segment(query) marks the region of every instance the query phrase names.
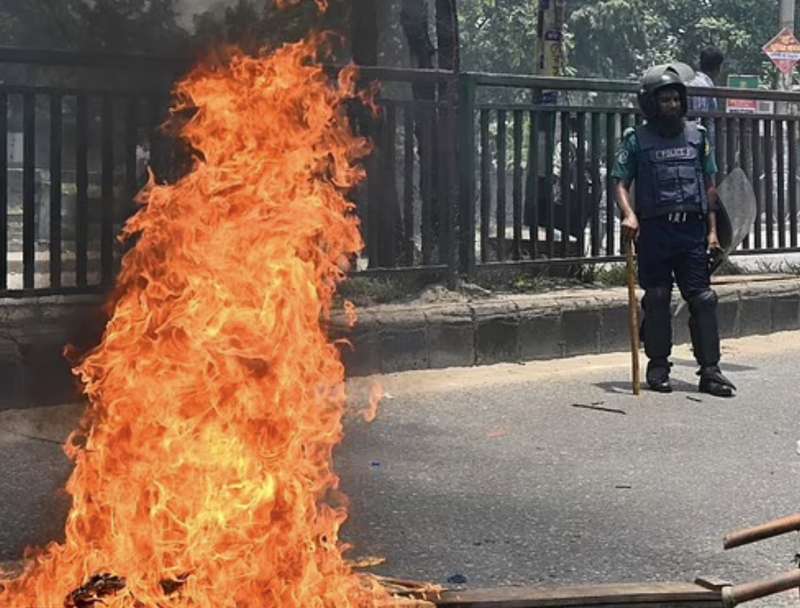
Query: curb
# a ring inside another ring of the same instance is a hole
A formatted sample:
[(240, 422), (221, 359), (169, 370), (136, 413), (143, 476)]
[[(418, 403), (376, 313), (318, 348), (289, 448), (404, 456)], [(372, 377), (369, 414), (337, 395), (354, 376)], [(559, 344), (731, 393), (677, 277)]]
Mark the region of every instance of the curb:
[[(359, 322), (353, 330), (348, 330), (341, 315), (334, 315), (332, 335), (349, 338), (354, 348), (343, 348), (342, 353), (349, 375), (356, 376), (420, 369), (437, 369), (453, 366), (485, 365), (624, 351), (629, 349), (627, 291), (624, 287), (598, 290), (574, 290), (531, 295), (502, 296), (473, 302), (413, 305), (382, 305), (359, 310)], [(740, 279), (734, 281), (729, 278), (716, 279), (713, 286), (719, 298), (718, 311), (721, 339), (800, 329), (800, 278), (774, 278)], [(674, 344), (689, 343), (688, 311), (685, 305), (673, 322)], [(673, 311), (681, 300), (676, 290), (673, 294)]]
[[(334, 314), (329, 329), (331, 339), (346, 338), (352, 346), (339, 346), (349, 377), (423, 369), (437, 369), (557, 358), (627, 350), (629, 346), (626, 288), (559, 291), (532, 295), (504, 295), (472, 301), (423, 304), (381, 305), (358, 310), (359, 323), (349, 330), (343, 314)], [(79, 398), (78, 385), (62, 352), (68, 343), (85, 352), (99, 342), (105, 323), (101, 296), (54, 296), (22, 299), (0, 299), (0, 409), (55, 405)], [(717, 280), (714, 286), (718, 294), (720, 332), (722, 339), (800, 329), (800, 278), (742, 278)], [(672, 323), (675, 344), (689, 342), (686, 307)], [(678, 305), (679, 297), (675, 294), (672, 305)]]
[(63, 354), (66, 345), (71, 345), (84, 352), (99, 342), (105, 323), (102, 307), (105, 297), (93, 295), (81, 296), (54, 296), (27, 298), (0, 298), (0, 387), (0, 409), (53, 405), (69, 402), (79, 397), (77, 383)]

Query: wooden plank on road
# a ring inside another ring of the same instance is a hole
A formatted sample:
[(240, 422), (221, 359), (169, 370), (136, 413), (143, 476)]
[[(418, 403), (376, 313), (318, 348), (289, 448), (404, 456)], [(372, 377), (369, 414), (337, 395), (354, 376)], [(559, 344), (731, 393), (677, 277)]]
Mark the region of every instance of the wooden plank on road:
[(441, 598), (433, 600), (437, 606), (452, 608), (516, 608), (595, 607), (612, 608), (617, 606), (627, 608), (645, 607), (650, 608), (672, 607), (679, 608), (702, 608), (722, 607), (721, 593), (692, 583), (666, 583), (638, 583), (545, 587), (514, 587), (457, 591), (449, 591), (442, 594)]

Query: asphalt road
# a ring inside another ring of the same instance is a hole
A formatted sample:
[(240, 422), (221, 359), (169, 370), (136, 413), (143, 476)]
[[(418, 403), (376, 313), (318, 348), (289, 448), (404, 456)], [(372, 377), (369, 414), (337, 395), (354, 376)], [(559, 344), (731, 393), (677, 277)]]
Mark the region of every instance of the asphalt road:
[[(798, 409), (800, 332), (728, 341), (724, 344), (725, 371), (740, 387), (739, 396), (725, 401), (696, 393), (696, 379), (688, 350), (678, 350), (673, 374), (678, 389), (672, 395), (629, 394), (629, 355), (617, 354), (515, 365), (405, 373), (351, 381), (352, 415), (348, 416), (345, 440), (336, 453), (336, 467), (352, 506), (342, 537), (355, 545), (350, 557), (379, 556), (387, 560), (373, 572), (470, 588), (512, 585), (655, 581), (690, 581), (701, 574), (741, 582), (788, 571), (800, 546), (800, 535), (792, 534), (729, 551), (722, 551), (722, 537), (728, 532), (800, 511), (800, 413)], [(58, 444), (75, 422), (79, 406), (0, 412), (0, 497), (0, 560), (17, 560), (27, 544), (40, 544), (60, 537), (68, 500), (58, 492), (70, 470)], [(380, 381), (388, 393), (374, 422), (367, 424), (356, 415), (371, 382)], [(751, 606), (799, 605), (796, 591)]]
[[(644, 391), (640, 397), (630, 395), (629, 355), (609, 355), (518, 365), (398, 374), (380, 379), (391, 397), (383, 402), (378, 418), (369, 425), (352, 420), (336, 460), (344, 491), (352, 497), (351, 517), (343, 532), (355, 546), (354, 555), (375, 555), (387, 558), (377, 573), (447, 584), (449, 578), (472, 588), (512, 585), (655, 581), (691, 581), (702, 574), (743, 582), (787, 571), (800, 547), (800, 535), (793, 534), (724, 552), (721, 540), (726, 533), (800, 511), (800, 411), (798, 407), (800, 333), (787, 333), (725, 342), (724, 370), (740, 388), (737, 398), (726, 400), (698, 394), (690, 351), (679, 349), (673, 371), (677, 391), (667, 396)], [(800, 605), (795, 591), (750, 605)]]

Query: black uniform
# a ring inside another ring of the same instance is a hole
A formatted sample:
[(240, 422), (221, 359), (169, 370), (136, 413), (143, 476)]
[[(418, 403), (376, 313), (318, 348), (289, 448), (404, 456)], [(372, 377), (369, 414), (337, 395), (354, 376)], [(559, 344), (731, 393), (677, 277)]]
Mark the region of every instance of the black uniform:
[[(669, 392), (669, 359), (672, 344), (671, 313), (671, 292), (674, 279), (690, 310), (690, 329), (695, 357), (701, 369), (700, 389), (715, 394), (729, 396), (733, 386), (719, 371), (720, 350), (716, 308), (718, 299), (710, 286), (710, 271), (707, 240), (709, 204), (704, 178), (713, 176), (717, 169), (705, 129), (694, 123), (684, 123), (682, 131), (668, 137), (654, 127), (656, 117), (651, 106), (643, 102), (643, 109), (650, 110), (648, 123), (626, 132), (611, 175), (628, 186), (635, 181), (636, 213), (640, 227), (638, 244), (639, 282), (645, 293), (642, 303), (644, 311), (643, 342), (649, 359), (647, 381), (653, 389)], [(675, 86), (674, 77), (661, 80), (662, 86)], [(682, 91), (685, 113), (685, 86)], [(649, 92), (652, 97), (660, 86)]]

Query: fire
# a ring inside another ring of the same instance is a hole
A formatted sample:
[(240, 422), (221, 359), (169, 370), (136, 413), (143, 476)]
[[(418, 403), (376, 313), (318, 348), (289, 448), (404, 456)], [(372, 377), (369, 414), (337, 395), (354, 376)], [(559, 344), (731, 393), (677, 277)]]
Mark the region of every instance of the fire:
[(355, 574), (343, 558), (338, 532), (347, 515), (344, 507), (324, 503), (339, 485), (331, 466), (332, 449), (342, 438), (344, 366), (324, 330), (337, 283), (344, 278), (348, 258), (363, 246), (352, 206), (342, 194), (364, 176), (356, 161), (370, 151), (366, 141), (351, 134), (342, 102), (355, 95), (354, 72), (347, 69), (333, 87), (316, 62), (315, 42), (285, 46), (267, 58), (235, 55), (227, 66), (198, 68), (176, 86), (176, 111), (196, 110), (181, 134), (199, 154), (191, 173), (174, 185), (149, 184), (139, 197), (143, 206), (124, 228), (123, 237), (138, 235), (138, 242), (124, 258), (106, 332), (101, 343), (77, 368), (90, 404), (81, 425), (65, 447), (76, 466), (66, 488), (74, 500), (66, 524), (66, 540), (30, 556), (23, 575), (3, 582), (0, 603), (5, 608), (53, 608), (103, 604), (112, 608), (363, 607), (393, 601), (376, 583)]

